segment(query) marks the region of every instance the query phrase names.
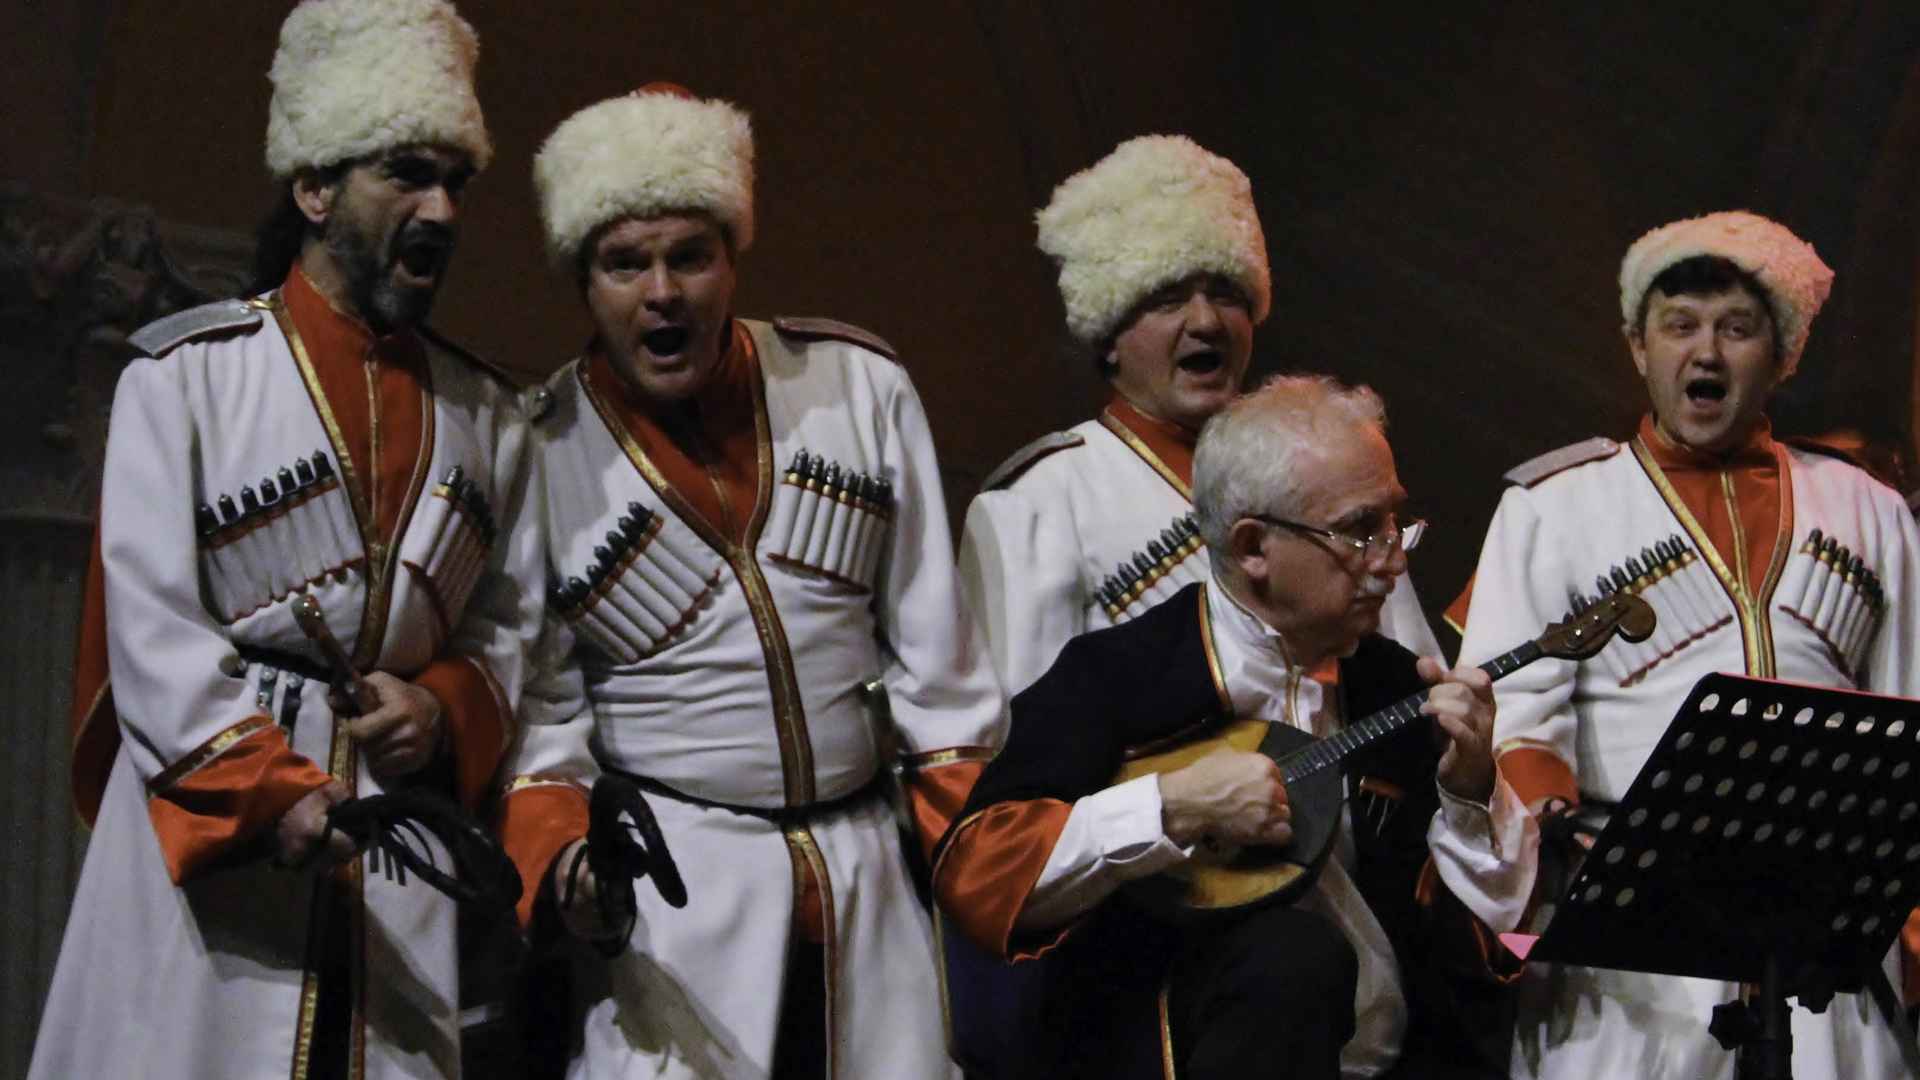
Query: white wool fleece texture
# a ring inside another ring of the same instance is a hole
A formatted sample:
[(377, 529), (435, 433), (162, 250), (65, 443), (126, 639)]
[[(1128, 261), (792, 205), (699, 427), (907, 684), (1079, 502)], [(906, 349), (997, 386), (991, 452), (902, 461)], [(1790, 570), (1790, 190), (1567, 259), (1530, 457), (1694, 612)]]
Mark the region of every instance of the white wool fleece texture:
[(1072, 334), (1095, 345), (1108, 339), (1137, 304), (1156, 289), (1206, 271), (1232, 281), (1248, 298), (1254, 323), (1264, 321), (1270, 308), (1271, 284), (1264, 238), (1246, 175), (1227, 159), (1211, 154), (1186, 137), (1152, 135), (1129, 140), (1093, 166), (1067, 179), (1056, 189), (1048, 206), (1037, 215), (1040, 249), (1059, 263), (1059, 284)]
[(1829, 295), (1834, 273), (1819, 257), (1812, 246), (1775, 221), (1744, 211), (1727, 211), (1675, 222), (1652, 230), (1635, 242), (1624, 257), (1619, 278), (1623, 319), (1629, 333), (1638, 330), (1639, 309), (1654, 279), (1667, 269), (1688, 258), (1704, 255), (1724, 258), (1754, 277), (1766, 293), (1783, 344), (1781, 379), (1794, 374), (1805, 348), (1812, 323)]
[(583, 109), (559, 125), (535, 158), (534, 171), (550, 253), (558, 265), (569, 266), (588, 237), (600, 227), (630, 217), (646, 218), (672, 212), (707, 212), (730, 231), (737, 250), (746, 250), (753, 241), (753, 138), (748, 116), (729, 102), (685, 98), (673, 93), (648, 92), (606, 100)]
[(285, 19), (269, 77), (273, 84), (265, 161), (275, 177), (285, 179), (304, 167), (323, 167), (416, 142), (451, 146), (469, 153), (477, 168), (485, 168), (493, 152), (472, 83), (478, 55), (478, 36), (447, 0), (304, 0)]

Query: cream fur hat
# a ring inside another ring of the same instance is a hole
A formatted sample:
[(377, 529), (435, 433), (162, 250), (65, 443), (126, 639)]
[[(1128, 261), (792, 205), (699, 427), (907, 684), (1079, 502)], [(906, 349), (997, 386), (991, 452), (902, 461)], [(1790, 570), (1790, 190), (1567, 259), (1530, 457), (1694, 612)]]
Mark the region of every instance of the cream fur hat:
[(478, 36), (447, 0), (303, 0), (284, 21), (269, 77), (273, 84), (265, 161), (276, 178), (285, 179), (303, 167), (323, 167), (415, 142), (439, 144), (463, 149), (480, 169), (487, 165), (492, 149), (472, 83), (478, 52)]
[(1237, 285), (1249, 300), (1254, 323), (1264, 321), (1270, 308), (1271, 282), (1264, 238), (1246, 175), (1227, 159), (1211, 154), (1186, 137), (1152, 135), (1126, 141), (1098, 163), (1061, 183), (1037, 218), (1040, 249), (1060, 264), (1059, 283), (1070, 330), (1080, 339), (1096, 345), (1108, 339), (1137, 304), (1154, 290), (1204, 271), (1218, 274)]
[(598, 228), (621, 219), (691, 211), (707, 212), (729, 230), (737, 250), (746, 250), (753, 241), (753, 137), (747, 114), (726, 101), (698, 99), (677, 86), (655, 83), (633, 94), (589, 105), (563, 122), (550, 136), (535, 158), (534, 171), (550, 253), (559, 265), (570, 265), (589, 236)]
[(1782, 379), (1793, 374), (1805, 349), (1811, 324), (1829, 295), (1834, 273), (1818, 256), (1813, 247), (1773, 220), (1742, 211), (1729, 211), (1675, 222), (1648, 232), (1628, 249), (1620, 270), (1621, 305), (1627, 331), (1637, 330), (1641, 305), (1655, 277), (1679, 262), (1700, 255), (1723, 257), (1754, 277), (1765, 292), (1783, 344)]

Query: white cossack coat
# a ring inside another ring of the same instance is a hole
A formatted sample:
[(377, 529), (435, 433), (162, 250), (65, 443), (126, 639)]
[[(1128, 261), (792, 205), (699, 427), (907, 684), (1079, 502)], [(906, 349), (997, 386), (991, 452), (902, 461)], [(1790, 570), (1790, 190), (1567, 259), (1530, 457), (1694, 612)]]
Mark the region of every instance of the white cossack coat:
[[(1678, 535), (1691, 551), (1684, 566), (1643, 591), (1660, 619), (1656, 637), (1638, 645), (1617, 638), (1588, 662), (1544, 659), (1495, 684), (1497, 752), (1523, 747), (1547, 749), (1571, 766), (1583, 797), (1615, 801), (1626, 792), (1697, 680), (1715, 671), (1920, 698), (1920, 667), (1912, 662), (1920, 637), (1920, 543), (1909, 508), (1896, 494), (1848, 463), (1783, 446), (1782, 504), (1792, 509), (1785, 559), (1763, 596), (1737, 601), (1731, 572), (1670, 488), (1664, 495), (1655, 466), (1642, 463), (1632, 447), (1506, 491), (1488, 533), (1475, 580), (1461, 661), (1483, 661), (1535, 636), (1567, 613), (1573, 593), (1593, 595), (1595, 578), (1659, 542)], [(1676, 1080), (1732, 1080), (1735, 1059), (1706, 1033), (1712, 1008), (1739, 995), (1733, 983), (1536, 964), (1526, 977), (1512, 1065), (1515, 1077), (1562, 1079), (1627, 1076)], [(1894, 1042), (1865, 994), (1839, 996), (1823, 1016), (1795, 1007), (1793, 1073), (1800, 1080), (1859, 1080), (1905, 1076)], [(1860, 555), (1885, 583), (1886, 609), (1875, 618), (1867, 601), (1804, 549), (1815, 528)], [(1768, 535), (1748, 538), (1749, 544), (1774, 544)]]
[[(573, 363), (550, 380), (551, 412), (535, 424), (537, 455), (547, 478), (546, 538), (553, 579), (582, 578), (605, 547), (621, 568), (590, 604), (548, 624), (548, 674), (529, 690), (513, 774), (588, 781), (601, 766), (636, 774), (706, 801), (765, 809), (830, 801), (862, 791), (882, 768), (874, 724), (856, 689), (876, 677), (885, 685), (908, 759), (937, 762), (943, 750), (996, 745), (1003, 721), (1000, 694), (959, 592), (930, 432), (916, 394), (900, 366), (849, 341), (789, 338), (766, 323), (743, 321), (756, 350), (761, 494), (744, 548), (718, 535), (676, 495)], [(931, 926), (908, 875), (893, 814), (882, 799), (866, 797), (785, 828), (758, 817), (653, 794), (648, 797), (685, 881), (690, 903), (674, 910), (644, 881), (630, 950), (610, 962), (590, 961), (582, 1052), (569, 1069), (572, 1077), (762, 1078), (769, 1075), (795, 907), (794, 858), (807, 859), (824, 888), (830, 1074), (833, 1078), (957, 1076), (945, 1053)], [(821, 498), (788, 471), (799, 452), (892, 487), (893, 506)], [(615, 552), (623, 516), (640, 539)]]
[[(117, 385), (104, 471), (101, 518), (111, 678), (122, 738), (89, 847), (29, 1073), (31, 1079), (213, 1080), (303, 1076), (313, 1002), (308, 940), (316, 933), (315, 875), (270, 867), (265, 853), (171, 882), (147, 804), (264, 714), (290, 731), (291, 746), (363, 795), (380, 791), (328, 708), (325, 683), (260, 664), (237, 665), (237, 647), (262, 648), (321, 662), (293, 619), (289, 601), (301, 592), (319, 599), (335, 637), (366, 668), (410, 673), (449, 649), (481, 659), (495, 683), (501, 715), (511, 717), (529, 640), (539, 627), (538, 553), (514, 526), (514, 510), (530, 497), (524, 421), (514, 393), (467, 360), (426, 339), (433, 395), (413, 500), (391, 549), (371, 559), (345, 485), (316, 483), (292, 509), (227, 545), (202, 547), (194, 513), (322, 450), (338, 470), (342, 459), (302, 351), (292, 347), (270, 299), (249, 301), (262, 316), (253, 326), (132, 362)], [(413, 878), (404, 886), (354, 862), (345, 868), (364, 972), (355, 993), (360, 1052), (351, 1075), (372, 1080), (459, 1076), (454, 903)], [(502, 528), (490, 549), (462, 515), (450, 513), (441, 481), (455, 465), (482, 488)]]

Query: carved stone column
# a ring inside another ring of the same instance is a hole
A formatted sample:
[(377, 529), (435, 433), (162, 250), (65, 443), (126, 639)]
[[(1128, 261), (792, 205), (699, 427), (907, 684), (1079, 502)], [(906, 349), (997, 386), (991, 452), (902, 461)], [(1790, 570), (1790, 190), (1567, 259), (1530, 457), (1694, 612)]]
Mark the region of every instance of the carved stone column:
[(160, 223), (145, 208), (101, 200), (86, 203), (37, 195), (23, 184), (0, 182), (0, 371), (6, 372), (6, 391), (0, 394), (0, 718), (0, 757), (7, 783), (0, 787), (0, 830), (8, 872), (0, 883), (0, 940), (7, 942), (0, 970), (0, 1080), (24, 1077), (86, 840), (70, 805), (67, 780), (71, 674), (81, 594), (97, 504), (106, 426), (114, 384), (132, 353), (125, 336), (153, 318), (238, 291), (251, 256), (252, 240), (235, 234)]

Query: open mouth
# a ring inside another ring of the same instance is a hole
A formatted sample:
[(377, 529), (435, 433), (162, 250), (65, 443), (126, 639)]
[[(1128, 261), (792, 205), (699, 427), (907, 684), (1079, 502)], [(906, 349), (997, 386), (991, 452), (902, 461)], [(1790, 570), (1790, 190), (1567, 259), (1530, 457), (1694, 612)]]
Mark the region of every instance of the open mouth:
[(1224, 357), (1219, 352), (1207, 351), (1183, 357), (1177, 362), (1177, 366), (1181, 371), (1198, 375), (1209, 375), (1221, 370), (1224, 365)]
[(398, 260), (401, 267), (409, 276), (423, 280), (431, 280), (437, 278), (444, 264), (448, 250), (446, 243), (428, 239), (406, 242), (399, 251)]
[(657, 356), (672, 356), (681, 353), (690, 341), (691, 333), (687, 328), (679, 326), (664, 326), (649, 332), (641, 338), (642, 345), (651, 353)]
[(1686, 396), (1690, 401), (1699, 403), (1724, 401), (1728, 390), (1724, 384), (1712, 379), (1700, 378), (1689, 381), (1685, 387)]

